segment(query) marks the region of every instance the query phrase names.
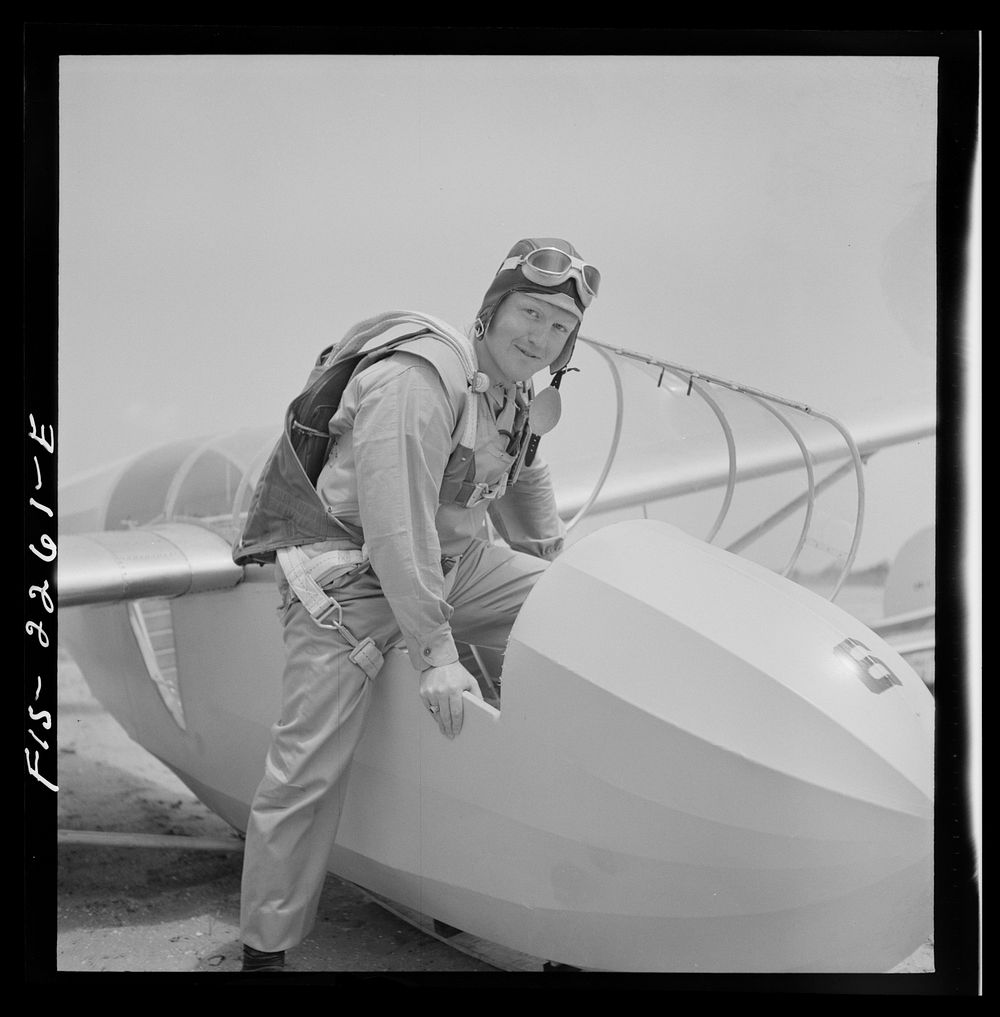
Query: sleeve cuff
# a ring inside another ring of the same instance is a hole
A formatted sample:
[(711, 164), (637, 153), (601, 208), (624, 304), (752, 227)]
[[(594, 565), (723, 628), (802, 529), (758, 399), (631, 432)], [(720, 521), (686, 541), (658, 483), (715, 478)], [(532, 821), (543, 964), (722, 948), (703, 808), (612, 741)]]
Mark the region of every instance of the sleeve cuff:
[(459, 661), (459, 655), (450, 628), (445, 626), (426, 637), (411, 642), (408, 649), (411, 661), (416, 670), (423, 671), (431, 667), (442, 666)]

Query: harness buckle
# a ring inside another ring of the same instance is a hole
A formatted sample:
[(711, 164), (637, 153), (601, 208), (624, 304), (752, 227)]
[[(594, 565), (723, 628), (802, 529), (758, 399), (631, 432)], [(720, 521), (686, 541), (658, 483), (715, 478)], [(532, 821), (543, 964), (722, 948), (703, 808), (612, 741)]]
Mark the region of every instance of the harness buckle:
[[(339, 602), (329, 597), (327, 605), (312, 615), (314, 622), (319, 626), (331, 630), (343, 630), (343, 610)], [(335, 610), (337, 615), (337, 620), (329, 624), (325, 619)]]
[(472, 507), (484, 501), (491, 501), (503, 496), (507, 488), (509, 474), (505, 473), (499, 480), (492, 484), (481, 482), (476, 484), (464, 507)]

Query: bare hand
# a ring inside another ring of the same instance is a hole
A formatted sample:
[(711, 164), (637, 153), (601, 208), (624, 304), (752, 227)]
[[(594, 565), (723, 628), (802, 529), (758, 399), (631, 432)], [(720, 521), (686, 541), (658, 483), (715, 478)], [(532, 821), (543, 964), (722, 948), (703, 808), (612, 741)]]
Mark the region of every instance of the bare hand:
[(476, 678), (458, 661), (449, 664), (430, 668), (422, 672), (419, 692), (422, 700), (437, 722), (441, 733), (452, 739), (460, 733), (464, 715), (462, 693), (468, 691), (482, 699)]

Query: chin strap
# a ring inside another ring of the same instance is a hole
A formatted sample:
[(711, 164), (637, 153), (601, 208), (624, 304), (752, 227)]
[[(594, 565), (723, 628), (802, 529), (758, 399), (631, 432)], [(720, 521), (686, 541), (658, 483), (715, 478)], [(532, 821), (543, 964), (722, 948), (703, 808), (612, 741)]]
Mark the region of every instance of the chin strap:
[[(528, 445), (527, 452), (524, 459), (524, 466), (530, 466), (536, 454), (542, 435), (538, 433), (532, 433), (529, 440)], [(560, 387), (563, 375), (572, 371), (580, 371), (576, 368), (564, 367), (557, 371), (554, 375), (549, 387), (558, 391)]]

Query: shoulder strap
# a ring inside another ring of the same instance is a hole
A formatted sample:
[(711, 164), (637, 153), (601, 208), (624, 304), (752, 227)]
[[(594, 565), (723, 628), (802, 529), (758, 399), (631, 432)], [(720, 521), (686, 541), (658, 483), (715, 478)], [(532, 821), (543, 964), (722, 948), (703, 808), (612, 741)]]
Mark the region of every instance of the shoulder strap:
[(461, 363), (466, 383), (466, 406), (460, 443), (469, 448), (474, 448), (477, 416), (475, 402), (476, 394), (488, 387), (488, 379), (478, 371), (478, 363), (471, 341), (465, 335), (434, 316), (411, 310), (399, 310), (387, 312), (358, 323), (347, 333), (338, 347), (338, 352), (364, 348), (369, 351), (392, 343), (392, 337), (374, 346), (369, 345), (376, 339), (387, 334), (405, 335), (406, 329), (416, 327), (420, 334), (430, 335), (442, 341), (453, 350)]
[(337, 410), (348, 382), (357, 370), (387, 356), (405, 344), (424, 336), (440, 341), (458, 357), (466, 380), (466, 398), (459, 426), (458, 445), (468, 449), (475, 448), (477, 417), (475, 398), (479, 378), (477, 362), (470, 342), (466, 337), (438, 319), (418, 312), (403, 311), (384, 314), (355, 325), (339, 343), (325, 349), (318, 358), (305, 388), (289, 407), (286, 428), (293, 449), (311, 483), (315, 485), (328, 457), (330, 437), (328, 428), (330, 419)]

